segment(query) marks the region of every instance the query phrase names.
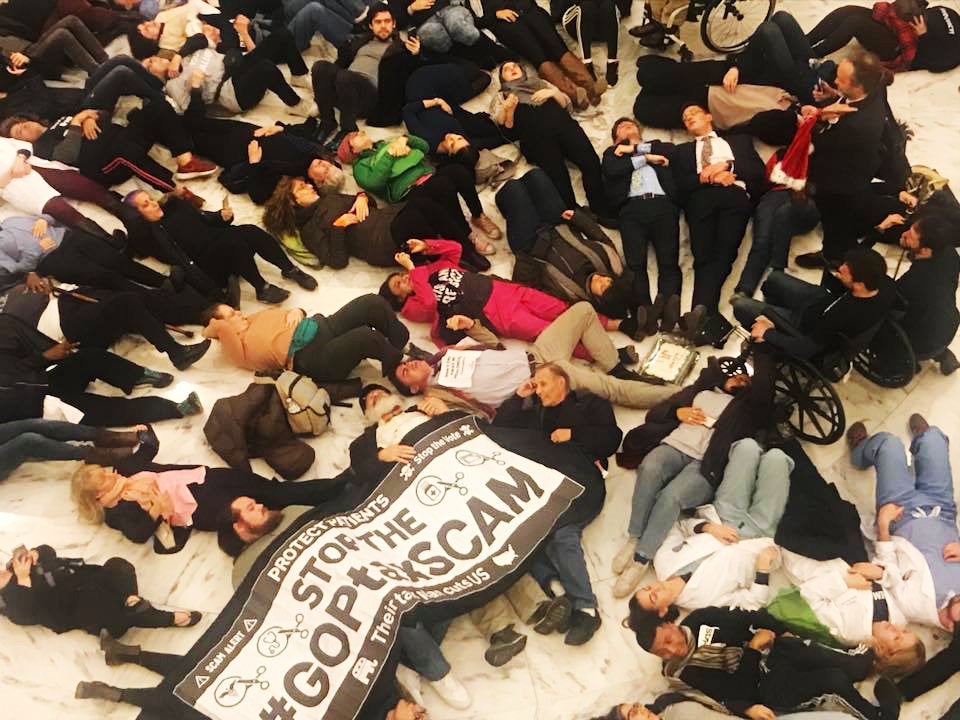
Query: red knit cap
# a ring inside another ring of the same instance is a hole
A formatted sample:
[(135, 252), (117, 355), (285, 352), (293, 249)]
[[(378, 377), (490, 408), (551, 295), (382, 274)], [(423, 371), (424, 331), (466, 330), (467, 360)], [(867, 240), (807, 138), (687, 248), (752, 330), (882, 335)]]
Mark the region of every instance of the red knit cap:
[(344, 137), (339, 146), (337, 152), (337, 157), (341, 164), (352, 164), (356, 157), (351, 145), (351, 142), (358, 133), (355, 131), (349, 133)]
[(772, 168), (768, 162), (770, 181), (777, 185), (782, 185), (793, 190), (803, 190), (807, 181), (809, 156), (813, 151), (811, 140), (812, 130), (818, 118), (813, 115), (801, 122), (791, 143), (782, 155), (781, 160), (774, 162), (771, 157)]

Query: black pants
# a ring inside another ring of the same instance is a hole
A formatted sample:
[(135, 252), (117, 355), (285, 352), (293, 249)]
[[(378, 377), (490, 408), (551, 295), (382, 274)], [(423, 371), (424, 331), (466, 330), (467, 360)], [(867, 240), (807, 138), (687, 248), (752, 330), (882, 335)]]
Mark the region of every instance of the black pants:
[(292, 76), (302, 76), (308, 74), (308, 69), (299, 50), (298, 51), (292, 32), (284, 25), (276, 26), (271, 27), (270, 33), (258, 41), (256, 47), (250, 54), (263, 58), (277, 64), (286, 64)]
[(794, 708), (805, 702), (822, 695), (828, 694), (837, 695), (859, 712), (868, 720), (880, 720), (879, 708), (868, 701), (857, 691), (849, 674), (839, 667), (828, 666), (818, 667), (781, 661), (762, 678), (759, 689), (761, 704), (781, 712)]
[(77, 408), (83, 412), (82, 424), (98, 426), (127, 426), (183, 417), (173, 401), (158, 397), (125, 398), (121, 397), (108, 397), (86, 392), (87, 385), (95, 380), (100, 380), (120, 389), (129, 394), (142, 378), (145, 368), (107, 351), (96, 348), (82, 348), (56, 365), (47, 374), (50, 394)]
[(809, 66), (809, 61), (814, 55), (808, 40), (796, 19), (786, 11), (779, 11), (760, 25), (751, 37), (745, 49), (737, 58), (737, 65), (740, 70), (740, 82), (761, 85), (768, 85), (785, 88), (803, 103), (813, 102), (812, 91), (818, 80), (817, 72)]
[(340, 131), (355, 131), (357, 127), (357, 119), (368, 115), (377, 103), (377, 89), (366, 76), (338, 67), (332, 62), (320, 60), (313, 65), (311, 72), (314, 94), (320, 113), (320, 120), (324, 125), (336, 126), (335, 107), (340, 110)]
[(260, 46), (256, 50), (243, 56), (231, 69), (230, 76), (238, 105), (244, 111), (251, 109), (260, 103), (267, 91), (273, 91), (286, 106), (296, 106), (301, 98), (289, 84), (273, 60), (256, 53)]
[[(154, 142), (158, 140), (169, 147), (172, 153), (178, 154), (187, 150), (176, 148), (171, 137), (151, 136), (142, 132), (152, 121), (152, 113), (160, 114), (164, 112), (158, 105), (151, 109), (149, 103), (133, 116), (140, 115), (139, 126), (134, 119), (127, 128), (112, 125), (95, 140), (83, 140), (77, 164), (80, 172), (106, 187), (120, 184), (134, 177), (139, 178), (161, 192), (171, 192), (175, 187), (172, 174), (168, 169), (151, 158), (148, 153)], [(163, 128), (164, 132), (175, 127), (161, 123), (152, 127)]]
[(869, 189), (857, 194), (839, 195), (814, 194), (814, 201), (820, 215), (823, 234), (823, 253), (828, 260), (834, 263), (839, 263), (847, 251), (856, 246), (859, 239), (877, 222), (871, 213), (876, 197)]
[(136, 334), (145, 338), (161, 352), (166, 353), (177, 350), (178, 344), (166, 330), (163, 321), (149, 308), (139, 292), (118, 292), (107, 294), (96, 303), (91, 303), (66, 296), (60, 297), (59, 306), (61, 325), (65, 337), (86, 347), (96, 347), (106, 349), (124, 334)]
[(896, 57), (899, 47), (896, 36), (882, 23), (875, 21), (872, 16), (872, 8), (860, 6), (845, 6), (832, 11), (823, 18), (808, 35), (808, 39), (816, 56), (823, 57), (837, 51), (847, 45), (852, 39), (856, 39), (865, 49), (878, 55), (881, 60), (891, 60)]
[(547, 61), (558, 62), (563, 55), (569, 51), (566, 44), (560, 36), (552, 19), (546, 11), (534, 4), (532, 8), (521, 13), (514, 23), (496, 19), (492, 22), (491, 29), (500, 42), (536, 67)]
[(583, 60), (588, 63), (591, 59), (591, 48), (593, 43), (599, 41), (604, 42), (607, 47), (608, 61), (618, 59), (619, 19), (615, 0), (581, 0), (569, 9), (570, 16), (564, 27), (567, 33), (578, 42)]
[(627, 264), (634, 274), (633, 288), (635, 299), (642, 305), (650, 305), (650, 292), (647, 268), (648, 245), (652, 244), (657, 259), (658, 275), (657, 295), (671, 296), (681, 294), (682, 275), (679, 265), (679, 213), (671, 201), (665, 197), (643, 199), (631, 197), (620, 209), (619, 220), (625, 258)]
[(472, 247), (469, 240), (469, 228), (463, 217), (456, 194), (453, 192), (453, 201), (456, 205), (456, 215), (451, 215), (450, 200), (439, 201), (428, 193), (418, 193), (409, 194), (405, 205), (398, 213), (391, 224), (390, 232), (399, 250), (409, 239), (446, 239), (455, 240), (465, 247)]
[(718, 308), (722, 286), (730, 273), (752, 212), (752, 207), (746, 192), (737, 186), (723, 187), (711, 186), (697, 189), (692, 193), (684, 209), (689, 229), (691, 249), (694, 259), (694, 276), (693, 305), (705, 305), (708, 314), (714, 315), (720, 313)]
[(297, 371), (308, 375), (318, 382), (331, 382), (345, 379), (363, 359), (378, 359), (385, 369), (393, 367), (402, 359), (403, 350), (409, 338), (409, 331), (397, 318), (387, 301), (378, 295), (368, 294), (355, 299), (329, 317), (319, 316), (319, 332), (314, 340), (294, 355), (294, 367)]
[(230, 276), (236, 275), (246, 279), (257, 291), (267, 284), (256, 264), (255, 255), (259, 255), (269, 262), (283, 271), (293, 268), (292, 262), (274, 238), (261, 228), (253, 225), (241, 225), (227, 227), (217, 235), (211, 236), (206, 246), (191, 254), (192, 258), (199, 268), (221, 287), (225, 287)]
[(463, 165), (455, 163), (449, 163), (438, 166), (433, 175), (425, 182), (411, 189), (405, 199), (409, 199), (417, 195), (425, 194), (439, 202), (449, 209), (454, 217), (463, 216), (458, 197), (463, 199), (472, 217), (477, 217), (483, 213), (483, 208), (476, 190), (475, 175)]
[(524, 105), (518, 106), (514, 118), (514, 126), (520, 139), (521, 151), (530, 162), (539, 166), (546, 172), (569, 208), (577, 207), (577, 202), (566, 164), (567, 160), (580, 169), (588, 204), (595, 213), (604, 214), (606, 206), (599, 158), (592, 144), (581, 126), (567, 111), (551, 100), (540, 106)]
[[(226, 170), (236, 165), (248, 162), (247, 148), (258, 126), (241, 120), (210, 117), (203, 113), (189, 113), (184, 116), (186, 127), (192, 138), (197, 152)], [(265, 138), (260, 138), (262, 148)]]
[(125, 559), (114, 557), (107, 560), (99, 570), (78, 587), (76, 602), (76, 618), (79, 625), (88, 632), (95, 635), (104, 628), (114, 637), (119, 637), (132, 627), (151, 628), (168, 627), (173, 625), (174, 613), (144, 606), (127, 607), (126, 602), (127, 598), (134, 595), (139, 596), (138, 584), (135, 567)]
[(131, 260), (122, 250), (112, 246), (106, 239), (78, 230), (68, 230), (60, 246), (42, 259), (37, 267), (38, 274), (53, 277), (62, 282), (89, 285), (118, 290), (131, 290), (137, 288), (136, 283), (158, 288), (164, 281), (164, 276), (144, 265)]
[[(949, 680), (952, 676), (960, 671), (960, 630), (955, 630), (953, 639), (949, 645), (931, 659), (919, 670), (899, 681), (898, 688), (906, 700), (911, 701)], [(960, 701), (947, 712), (944, 718), (953, 718), (957, 716), (950, 713), (960, 713)]]
[(163, 85), (138, 62), (128, 56), (116, 56), (103, 63), (90, 74), (84, 88), (85, 96), (83, 102), (83, 108), (101, 109), (113, 111), (119, 97), (130, 94), (151, 101), (166, 102)]
[(166, 101), (162, 102), (147, 102), (139, 109), (128, 114), (128, 129), (133, 132), (140, 145), (148, 152), (154, 143), (159, 143), (167, 147), (174, 157), (193, 150), (194, 143), (181, 118)]

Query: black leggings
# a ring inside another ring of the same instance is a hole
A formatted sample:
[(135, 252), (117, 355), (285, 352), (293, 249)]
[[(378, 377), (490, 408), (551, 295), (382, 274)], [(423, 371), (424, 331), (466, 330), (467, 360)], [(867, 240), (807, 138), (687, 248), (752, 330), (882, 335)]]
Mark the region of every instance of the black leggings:
[(53, 277), (62, 282), (89, 285), (118, 290), (130, 290), (138, 288), (135, 283), (157, 288), (166, 280), (163, 275), (144, 265), (131, 260), (122, 250), (112, 246), (106, 239), (79, 230), (68, 230), (60, 246), (42, 259), (37, 267), (38, 274)]
[(453, 217), (463, 217), (457, 197), (462, 198), (474, 219), (484, 212), (476, 190), (474, 174), (465, 166), (457, 163), (448, 163), (438, 167), (427, 181), (413, 188), (408, 194), (406, 199), (411, 199), (420, 194), (426, 194), (447, 207)]
[(455, 193), (453, 199), (457, 203), (456, 210), (458, 214), (452, 217), (450, 208), (427, 193), (411, 193), (404, 207), (396, 216), (391, 224), (391, 235), (399, 249), (410, 239), (447, 239), (454, 240), (465, 246), (469, 245), (469, 229), (463, 218)]
[(599, 41), (604, 42), (607, 47), (608, 61), (617, 59), (619, 34), (620, 29), (618, 12), (614, 0), (581, 0), (566, 11), (563, 16), (563, 26), (567, 33), (578, 42), (584, 62), (590, 62), (592, 43)]
[(251, 225), (241, 225), (231, 227), (217, 236), (212, 237), (204, 252), (192, 257), (201, 270), (223, 288), (231, 275), (238, 275), (248, 281), (255, 289), (260, 290), (267, 284), (256, 264), (255, 255), (259, 255), (273, 265), (284, 271), (292, 269), (294, 265), (274, 238), (261, 228)]
[(400, 362), (410, 333), (398, 319), (387, 301), (378, 295), (368, 294), (352, 300), (331, 316), (318, 316), (319, 330), (316, 338), (294, 355), (294, 368), (318, 382), (333, 382), (345, 379), (363, 359), (375, 359), (380, 361), (385, 374)]
[(286, 106), (296, 106), (301, 98), (289, 84), (274, 62), (262, 56), (256, 56), (255, 51), (242, 57), (233, 68), (230, 77), (233, 83), (234, 91), (238, 104), (243, 111), (249, 110), (259, 104), (268, 90), (274, 92)]
[(823, 18), (807, 36), (816, 56), (824, 57), (846, 46), (851, 40), (856, 39), (865, 49), (878, 55), (881, 60), (893, 60), (899, 51), (899, 45), (895, 34), (882, 23), (874, 21), (871, 7), (855, 6), (845, 6), (832, 11)]
[(102, 396), (86, 392), (86, 387), (95, 380), (100, 380), (129, 394), (143, 377), (145, 368), (107, 351), (96, 348), (82, 348), (53, 367), (47, 374), (50, 394), (61, 399), (85, 413), (80, 423), (95, 426), (120, 427), (183, 417), (175, 402), (159, 397), (147, 397), (131, 398)]
[(108, 295), (94, 304), (66, 296), (62, 297), (59, 302), (61, 326), (65, 336), (72, 341), (79, 342), (85, 347), (97, 347), (106, 349), (124, 334), (138, 334), (145, 338), (161, 352), (168, 353), (177, 349), (178, 344), (165, 329), (164, 324), (148, 307), (144, 297), (139, 292), (121, 292)]
[(120, 96), (131, 95), (147, 100), (167, 104), (162, 84), (134, 59), (126, 56), (116, 56), (103, 63), (91, 73), (84, 87), (85, 96), (82, 104), (82, 108), (113, 110)]
[(537, 67), (547, 61), (558, 62), (569, 50), (560, 36), (550, 15), (539, 6), (533, 5), (532, 9), (522, 12), (514, 23), (498, 19), (494, 20), (491, 27), (498, 40), (504, 45)]

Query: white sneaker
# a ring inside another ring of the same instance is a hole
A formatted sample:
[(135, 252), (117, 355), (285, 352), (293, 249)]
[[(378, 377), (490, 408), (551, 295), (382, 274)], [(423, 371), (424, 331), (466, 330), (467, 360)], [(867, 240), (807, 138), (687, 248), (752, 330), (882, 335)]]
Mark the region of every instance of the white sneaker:
[(617, 552), (612, 561), (611, 566), (613, 572), (619, 575), (624, 571), (632, 560), (636, 549), (636, 543), (635, 539), (631, 537), (625, 543), (619, 551)]
[(289, 82), (291, 86), (309, 90), (313, 90), (311, 74), (309, 72), (303, 75), (291, 75)]
[(395, 675), (397, 683), (401, 689), (409, 698), (413, 702), (422, 707), (423, 705), (423, 699), (421, 687), (421, 676), (410, 668), (402, 664), (398, 664)]
[(297, 105), (293, 106), (288, 106), (287, 110), (290, 114), (306, 118), (319, 116), (319, 110), (314, 100), (309, 97), (303, 97)]
[(631, 561), (625, 570), (621, 573), (613, 587), (613, 594), (615, 598), (625, 598), (632, 594), (639, 585), (642, 578), (646, 572), (647, 564), (635, 561)]
[(472, 700), (467, 690), (451, 671), (438, 681), (429, 683), (433, 689), (444, 702), (455, 709), (462, 710), (467, 708), (471, 705)]

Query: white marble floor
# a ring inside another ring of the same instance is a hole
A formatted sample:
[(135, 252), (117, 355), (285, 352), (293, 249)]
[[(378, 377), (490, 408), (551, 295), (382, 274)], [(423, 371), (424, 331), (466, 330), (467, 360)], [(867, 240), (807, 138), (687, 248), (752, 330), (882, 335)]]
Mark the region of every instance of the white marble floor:
[[(663, 686), (657, 659), (641, 651), (620, 625), (624, 605), (612, 599), (609, 560), (623, 538), (634, 474), (614, 468), (608, 479), (608, 500), (603, 513), (584, 533), (588, 560), (601, 606), (603, 624), (593, 641), (579, 649), (566, 648), (558, 636), (544, 638), (530, 631), (526, 651), (504, 668), (494, 669), (482, 661), (483, 642), (468, 622), (455, 622), (443, 648), (474, 699), (468, 711), (456, 712), (427, 691), (427, 702), (433, 718), (505, 720), (588, 717), (607, 711), (615, 702), (651, 699)], [(64, 555), (99, 561), (118, 554), (137, 566), (143, 595), (158, 603), (207, 612), (201, 626), (186, 630), (132, 631), (126, 639), (155, 650), (184, 652), (230, 596), (230, 564), (211, 538), (197, 534), (179, 555), (155, 556), (149, 546), (131, 545), (112, 530), (79, 524), (68, 494), (72, 463), (26, 465), (0, 485), (0, 559), (18, 544), (50, 543)], [(28, 717), (47, 720), (66, 714), (79, 720), (135, 718), (134, 708), (72, 699), (77, 680), (99, 679), (123, 686), (152, 685), (157, 677), (132, 665), (107, 669), (92, 637), (76, 631), (58, 637), (43, 628), (19, 628), (0, 618), (0, 684), (4, 688), (2, 717)], [(907, 148), (912, 163), (933, 166), (948, 177), (960, 178), (960, 145), (956, 141), (960, 112), (959, 71), (941, 75), (918, 72), (898, 76), (889, 93), (896, 114), (917, 133)], [(907, 389), (883, 391), (855, 375), (838, 386), (850, 421), (863, 418), (871, 429), (884, 429), (903, 434), (909, 413), (920, 411), (954, 437), (960, 437), (960, 374), (946, 379), (928, 365)], [(319, 290), (310, 294), (295, 288), (289, 303), (325, 313), (378, 286), (386, 273), (353, 260), (345, 271), (318, 271)], [(179, 400), (195, 388), (208, 408), (217, 398), (243, 391), (251, 377), (229, 367), (217, 347), (161, 394)], [(605, 95), (601, 106), (581, 118), (597, 149), (604, 147), (612, 120), (630, 113), (637, 88), (632, 69), (638, 49), (624, 31), (621, 83)], [(221, 464), (202, 437), (203, 416), (158, 425), (162, 461)], [(845, 458), (843, 443), (809, 449), (819, 468), (861, 507), (867, 525), (871, 516), (872, 476), (853, 470)], [(314, 441), (318, 461), (307, 476), (330, 477), (347, 465), (347, 444), (361, 429), (356, 409), (336, 409), (332, 431)], [(904, 709), (904, 720), (935, 718), (960, 694), (960, 678), (955, 679)], [(806, 29), (839, 3), (826, 0), (780, 0), (779, 6), (792, 12)], [(170, 369), (151, 347), (130, 339), (119, 344), (117, 351), (153, 368)], [(260, 211), (245, 198), (230, 198), (239, 222), (259, 222)], [(215, 181), (200, 181), (193, 189), (217, 205), (225, 192)], [(259, 123), (283, 116), (277, 103), (268, 103), (249, 115)], [(502, 241), (493, 271), (509, 277), (511, 258)], [(642, 421), (642, 412), (620, 410), (617, 415), (626, 430)], [(819, 245), (813, 234), (795, 241), (795, 254)], [(243, 308), (251, 312), (260, 308), (246, 287)], [(489, 191), (482, 198), (490, 215), (498, 217)], [(738, 275), (750, 243), (744, 242), (733, 278)], [(412, 329), (419, 343), (427, 343), (425, 327)], [(284, 285), (274, 268), (266, 268), (267, 279)], [(682, 260), (686, 270), (692, 264), (684, 241)], [(365, 365), (360, 374), (372, 379), (377, 371)], [(931, 652), (943, 642), (929, 633)], [(898, 254), (889, 252), (891, 270)], [(955, 442), (953, 461), (960, 464)], [(479, 108), (487, 98), (470, 103)]]

